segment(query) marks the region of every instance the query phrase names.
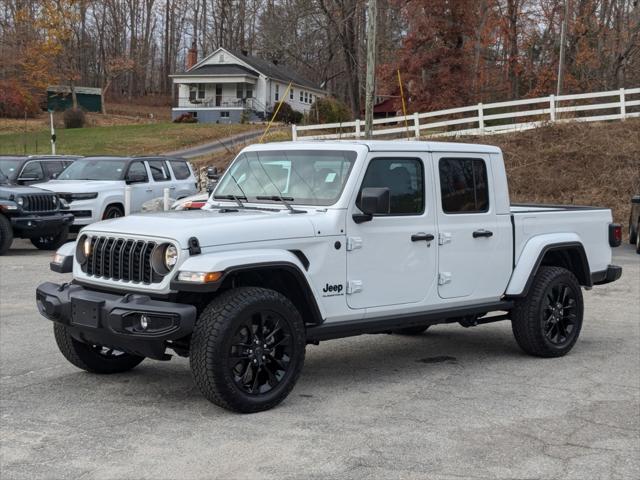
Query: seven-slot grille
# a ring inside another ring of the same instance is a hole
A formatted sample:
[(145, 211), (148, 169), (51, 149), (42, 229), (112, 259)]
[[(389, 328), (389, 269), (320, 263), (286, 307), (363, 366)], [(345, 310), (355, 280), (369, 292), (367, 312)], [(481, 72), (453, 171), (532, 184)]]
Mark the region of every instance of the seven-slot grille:
[(102, 237), (91, 237), (91, 250), (86, 262), (82, 266), (82, 270), (88, 275), (101, 278), (146, 283), (159, 283), (163, 277), (154, 271), (151, 264), (152, 253), (157, 244), (151, 241), (135, 240), (100, 236)]
[(57, 210), (57, 202), (54, 201), (55, 195), (51, 194), (29, 194), (20, 196), (24, 199), (24, 203), (22, 208), (24, 211), (35, 212), (48, 212)]

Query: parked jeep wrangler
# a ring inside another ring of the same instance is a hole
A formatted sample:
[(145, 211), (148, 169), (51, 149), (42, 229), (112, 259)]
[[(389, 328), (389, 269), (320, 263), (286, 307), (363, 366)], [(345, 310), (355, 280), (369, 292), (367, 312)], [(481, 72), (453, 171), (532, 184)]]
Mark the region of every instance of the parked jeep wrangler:
[(584, 309), (582, 289), (618, 280), (622, 269), (611, 264), (611, 247), (620, 245), (621, 226), (613, 224), (610, 209), (574, 206), (510, 205), (502, 151), (491, 146), (428, 142), (313, 142), (255, 145), (244, 149), (221, 178), (204, 210), (133, 215), (92, 224), (81, 231), (78, 240), (59, 249), (51, 268), (74, 274), (71, 283), (42, 283), (37, 290), (37, 303), (40, 313), (54, 322), (54, 336), (63, 355), (78, 368), (97, 373), (125, 372), (148, 358), (168, 360), (171, 352), (188, 357), (195, 382), (205, 397), (219, 406), (244, 413), (273, 408), (291, 392), (302, 370), (306, 344), (366, 333), (420, 334), (433, 324), (458, 323), (465, 327), (510, 319), (516, 341), (527, 354), (555, 358), (567, 354), (577, 341), (582, 326)]
[(56, 250), (67, 240), (69, 228), (73, 221), (73, 216), (63, 211), (61, 202), (56, 194), (37, 188), (12, 184), (0, 169), (0, 255), (5, 254), (12, 244), (14, 237), (30, 239), (31, 243), (39, 249), (46, 250)]

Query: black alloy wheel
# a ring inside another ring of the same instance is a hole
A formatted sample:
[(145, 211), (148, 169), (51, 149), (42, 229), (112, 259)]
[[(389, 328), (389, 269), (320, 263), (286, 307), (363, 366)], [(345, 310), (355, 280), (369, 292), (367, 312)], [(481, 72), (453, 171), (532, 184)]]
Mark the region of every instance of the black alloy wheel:
[(576, 310), (577, 306), (576, 295), (571, 286), (562, 282), (551, 287), (545, 298), (545, 304), (542, 314), (542, 320), (544, 323), (544, 334), (547, 340), (552, 344), (560, 347), (565, 345), (571, 341), (575, 335)]
[(258, 395), (267, 393), (277, 386), (283, 379), (290, 369), (293, 350), (293, 340), (290, 326), (276, 311), (261, 311), (254, 314), (238, 327), (233, 338), (228, 358), (228, 364), (231, 375), (237, 387), (244, 392), (251, 395)]

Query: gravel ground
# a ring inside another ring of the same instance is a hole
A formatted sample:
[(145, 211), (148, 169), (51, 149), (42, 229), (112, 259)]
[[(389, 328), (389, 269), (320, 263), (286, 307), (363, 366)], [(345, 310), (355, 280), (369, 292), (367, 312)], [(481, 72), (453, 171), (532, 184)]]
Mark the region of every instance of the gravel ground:
[(56, 349), (50, 322), (37, 314), (33, 293), (38, 282), (64, 278), (48, 270), (49, 255), (21, 241), (0, 262), (0, 475), (3, 480), (44, 478), (105, 479), (145, 478), (304, 479), (420, 478), (439, 479), (640, 479), (640, 259), (628, 245), (616, 250), (614, 262), (625, 268), (621, 281), (586, 292), (586, 316), (581, 338), (569, 356), (559, 359), (535, 359), (519, 352), (507, 321), (469, 329), (456, 326), (437, 326), (418, 337), (371, 335), (328, 342), (309, 347), (303, 376), (289, 398), (275, 410), (253, 415), (238, 415), (222, 410), (204, 400), (194, 385), (185, 358), (166, 362), (146, 361), (130, 373), (98, 377), (73, 368)]

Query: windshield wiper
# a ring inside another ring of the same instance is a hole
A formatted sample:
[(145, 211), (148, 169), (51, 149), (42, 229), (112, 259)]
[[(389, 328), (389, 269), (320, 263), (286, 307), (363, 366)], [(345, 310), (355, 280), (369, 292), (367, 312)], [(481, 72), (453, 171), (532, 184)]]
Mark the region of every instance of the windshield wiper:
[(213, 198), (215, 199), (230, 200), (234, 200), (237, 204), (238, 206), (242, 208), (246, 208), (244, 204), (240, 199), (244, 199), (245, 201), (247, 200), (246, 196), (239, 196), (231, 194), (228, 194), (224, 195), (214, 195)]
[(294, 198), (290, 197), (285, 197), (277, 195), (271, 195), (269, 196), (256, 196), (256, 200), (265, 200), (278, 201), (282, 202), (289, 211), (293, 214), (303, 213), (307, 213), (306, 211), (294, 209), (288, 202), (290, 201), (294, 201)]

